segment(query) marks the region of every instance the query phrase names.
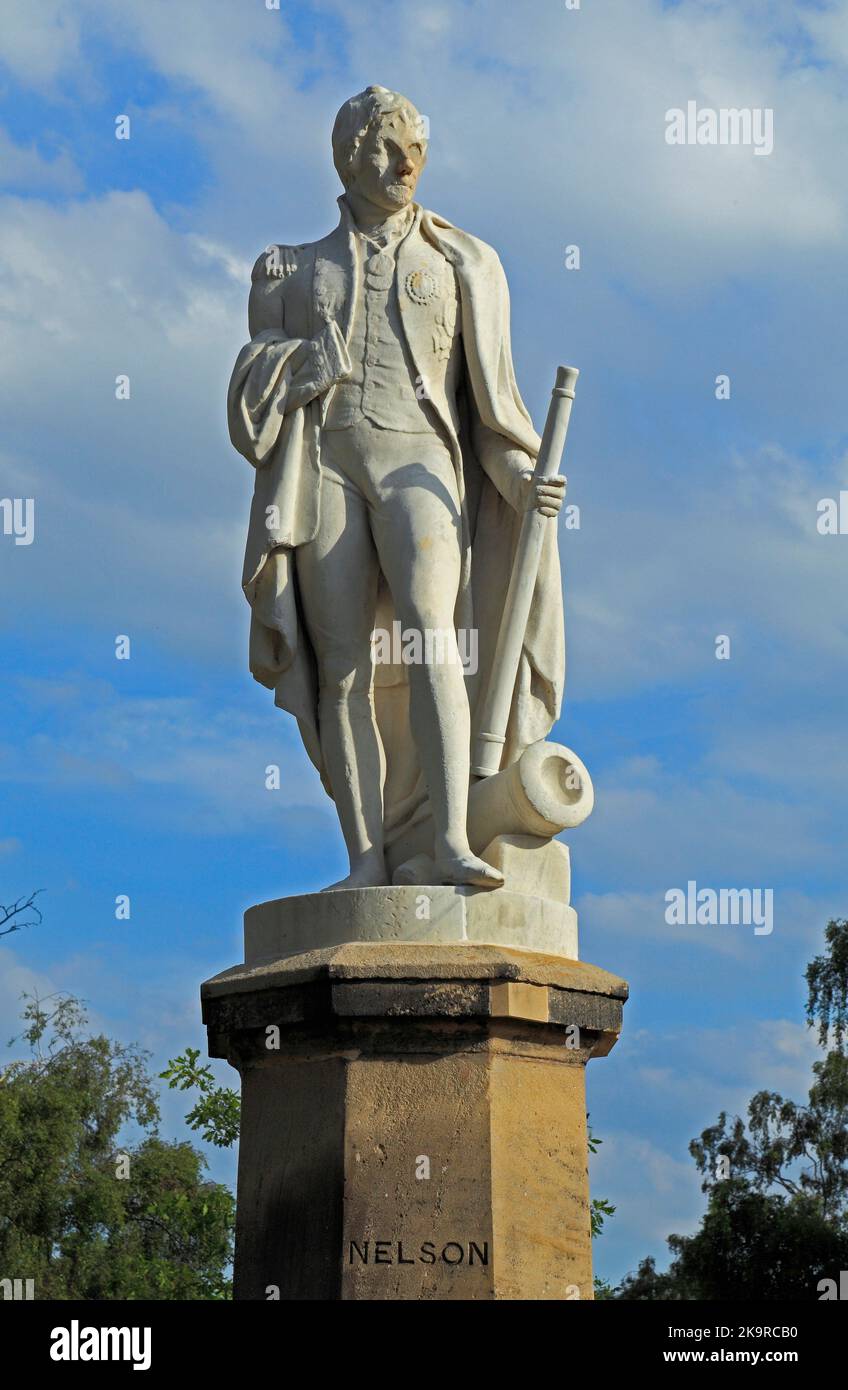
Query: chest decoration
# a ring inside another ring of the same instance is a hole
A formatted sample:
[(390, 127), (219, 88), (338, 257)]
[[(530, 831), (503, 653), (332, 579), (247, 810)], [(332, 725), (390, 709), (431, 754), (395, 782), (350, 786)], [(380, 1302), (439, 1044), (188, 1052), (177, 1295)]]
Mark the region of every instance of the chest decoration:
[(445, 360), (450, 357), (454, 342), (457, 316), (457, 306), (455, 298), (449, 296), (443, 302), (436, 313), (434, 322), (432, 326), (432, 348), (437, 359)]
[(420, 305), (430, 304), (439, 294), (439, 285), (435, 275), (427, 269), (418, 269), (408, 272), (405, 278), (404, 285), (407, 294), (414, 302)]

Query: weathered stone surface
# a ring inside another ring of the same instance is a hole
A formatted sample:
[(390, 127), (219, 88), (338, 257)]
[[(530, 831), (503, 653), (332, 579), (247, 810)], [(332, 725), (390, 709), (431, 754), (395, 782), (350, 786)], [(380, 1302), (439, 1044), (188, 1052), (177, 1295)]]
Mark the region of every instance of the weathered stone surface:
[(610, 1049), (619, 1033), (626, 984), (594, 966), (547, 955), (489, 946), (358, 943), (256, 967), (240, 966), (205, 983), (202, 992), (211, 1055), (226, 1056), (242, 1073), (243, 1114), (240, 1152), (235, 1293), (238, 1299), (438, 1299), (584, 1299), (592, 1296), (585, 1114), (585, 1061)]
[(442, 943), (361, 941), (303, 951), (295, 957), (236, 966), (213, 977), (201, 987), (204, 1000), (219, 994), (306, 982), (324, 976), (334, 979), (502, 979), (519, 980), (589, 993), (608, 994), (622, 1001), (627, 997), (627, 983), (599, 967), (558, 955), (480, 943), (464, 943), (459, 951), (456, 944)]
[(548, 840), (535, 835), (503, 834), (497, 836), (484, 848), (483, 858), (503, 874), (506, 888), (515, 892), (554, 901), (566, 905), (570, 904), (571, 880), (570, 856), (569, 847), (559, 840)]
[(577, 913), (563, 902), (503, 888), (494, 893), (448, 886), (393, 885), (287, 897), (250, 907), (244, 917), (245, 961), (251, 965), (352, 942), (490, 943), (577, 958)]

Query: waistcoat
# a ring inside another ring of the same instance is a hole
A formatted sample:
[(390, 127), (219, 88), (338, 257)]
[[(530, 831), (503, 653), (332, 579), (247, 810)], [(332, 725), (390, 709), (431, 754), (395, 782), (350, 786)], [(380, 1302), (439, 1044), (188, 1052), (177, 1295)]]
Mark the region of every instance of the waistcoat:
[[(361, 257), (357, 293), (348, 349), (352, 365), (351, 375), (336, 386), (324, 423), (324, 430), (341, 430), (366, 417), (380, 427), (405, 433), (442, 433), (438, 419), (426, 397), (426, 388), (417, 378), (402, 326), (398, 297), (408, 289), (397, 285), (396, 254), (402, 237), (380, 250), (360, 236)], [(445, 262), (443, 293), (450, 299), (452, 310), (458, 298), (453, 268)], [(434, 331), (439, 332), (439, 317), (445, 300), (441, 294), (433, 305)], [(438, 364), (447, 377), (447, 355)]]

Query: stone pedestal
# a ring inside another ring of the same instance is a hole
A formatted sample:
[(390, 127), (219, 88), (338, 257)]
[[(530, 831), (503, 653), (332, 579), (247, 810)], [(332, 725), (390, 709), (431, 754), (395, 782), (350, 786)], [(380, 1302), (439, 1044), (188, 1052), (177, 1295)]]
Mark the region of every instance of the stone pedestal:
[(225, 1057), (241, 1072), (243, 1112), (239, 1162), (235, 1295), (236, 1299), (592, 1299), (592, 1279), (586, 1134), (585, 1063), (609, 1051), (619, 1034), (626, 983), (595, 967), (559, 956), (497, 944), (376, 940), (333, 946), (237, 967), (205, 982), (201, 994), (211, 1056)]

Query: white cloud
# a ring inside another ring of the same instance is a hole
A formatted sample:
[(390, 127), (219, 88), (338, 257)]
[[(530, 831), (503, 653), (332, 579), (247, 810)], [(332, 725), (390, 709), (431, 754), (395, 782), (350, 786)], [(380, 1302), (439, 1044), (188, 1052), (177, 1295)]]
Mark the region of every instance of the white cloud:
[(83, 184), (82, 177), (73, 159), (66, 150), (61, 150), (50, 158), (43, 156), (33, 141), (28, 145), (18, 144), (0, 127), (0, 167), (2, 171), (2, 182), (6, 188), (18, 191), (38, 192), (48, 190), (66, 194), (81, 192)]
[[(44, 713), (31, 737), (2, 747), (3, 780), (46, 787), (87, 787), (110, 793), (114, 814), (146, 819), (198, 835), (243, 835), (264, 827), (272, 831), (287, 817), (293, 825), (307, 812), (331, 818), (331, 804), (301, 746), (294, 725), (272, 708), (251, 714), (246, 703), (210, 709), (204, 702), (184, 697), (142, 697), (120, 689), (120, 681), (110, 684), (81, 676), (57, 685), (47, 678), (21, 680), (17, 691), (29, 710)], [(266, 787), (266, 767), (281, 767), (281, 790)], [(149, 800), (138, 795), (148, 790), (155, 793)]]
[(49, 90), (60, 75), (70, 70), (80, 71), (83, 66), (81, 47), (81, 15), (61, 0), (40, 0), (34, 5), (27, 0), (5, 0), (3, 29), (0, 38), (0, 62), (20, 80), (36, 89)]
[[(779, 680), (785, 691), (805, 685), (812, 666), (821, 681), (838, 678), (848, 658), (848, 636), (842, 616), (841, 578), (844, 562), (839, 539), (817, 534), (817, 502), (822, 495), (835, 496), (848, 479), (845, 460), (813, 467), (772, 444), (747, 457), (737, 454), (713, 461), (711, 477), (691, 476), (670, 491), (661, 476), (646, 480), (640, 498), (622, 497), (618, 506), (584, 463), (579, 485), (583, 494), (581, 532), (562, 532), (572, 659), (570, 681), (597, 695), (654, 684), (660, 671), (665, 682), (696, 680), (719, 700), (728, 684)], [(716, 659), (716, 638), (730, 636), (730, 660)]]
[[(835, 60), (844, 52), (845, 9), (774, 4), (766, 17), (758, 0), (722, 0), (709, 6), (690, 0), (671, 8), (655, 0), (615, 0), (569, 12), (562, 6), (418, 6), (410, 0), (378, 0), (364, 10), (333, 0), (315, 6), (324, 23), (312, 27), (307, 47), (287, 14), (218, 0), (185, 0), (179, 7), (157, 0), (115, 7), (107, 0), (85, 0), (72, 20), (58, 2), (15, 9), (5, 59), (22, 80), (37, 82), (60, 73), (71, 83), (80, 62), (79, 26), (146, 61), (187, 97), (193, 132), (216, 162), (224, 187), (210, 198), (220, 211), (234, 190), (245, 209), (255, 209), (256, 180), (281, 179), (280, 210), (300, 220), (304, 192), (331, 187), (314, 168), (327, 163), (329, 126), (339, 101), (374, 79), (407, 91), (432, 120), (432, 164), (424, 182), (503, 229), (509, 243), (536, 226), (578, 228), (610, 273), (648, 284), (658, 296), (687, 284), (702, 295), (712, 281), (774, 266), (775, 256), (794, 249), (838, 252), (845, 225), (846, 191), (830, 174), (844, 143), (848, 105)], [(665, 111), (692, 99), (709, 106), (769, 106), (775, 110), (776, 152), (756, 159), (749, 148), (672, 148), (665, 143)], [(492, 151), (510, 180), (468, 178), (468, 166), (492, 168)], [(179, 107), (165, 94), (160, 105), (179, 119)], [(285, 190), (286, 177), (296, 179), (297, 200)]]
[[(374, 35), (382, 20), (393, 25), (393, 84), (406, 89), (430, 115), (434, 134), (433, 164), (442, 163), (456, 188), (467, 165), (488, 168), (492, 150), (509, 180), (472, 178), (465, 199), (490, 213), (508, 197), (514, 230), (521, 235), (541, 226), (581, 229), (595, 259), (603, 256), (613, 274), (648, 283), (661, 296), (687, 282), (703, 292), (711, 280), (763, 268), (782, 248), (838, 247), (845, 220), (845, 190), (831, 179), (833, 160), (844, 140), (846, 101), (838, 74), (801, 67), (790, 5), (773, 6), (768, 29), (757, 3), (680, 4), (671, 10), (654, 0), (619, 0), (570, 12), (561, 7), (454, 7), (449, 44), (411, 2), (344, 13), (351, 28), (350, 67), (359, 74), (374, 69)], [(775, 108), (776, 148), (772, 157), (756, 158), (750, 148), (673, 148), (665, 143), (665, 111), (692, 98), (702, 105), (769, 106)], [(492, 82), (498, 83), (499, 103), (491, 100)]]
[[(36, 201), (5, 199), (0, 234), (0, 309), (6, 325), (0, 355), (0, 400), (8, 420), (3, 495), (33, 496), (36, 513), (35, 544), (3, 550), (7, 592), (50, 608), (55, 620), (93, 616), (115, 632), (155, 630), (182, 649), (228, 651), (246, 646), (247, 609), (240, 591), (241, 553), (252, 482), (249, 466), (234, 453), (225, 434), (225, 391), (232, 360), (245, 338), (245, 286), (234, 281), (239, 265), (211, 242), (173, 233), (143, 193), (120, 193), (56, 208)], [(116, 376), (130, 376), (130, 400), (116, 400)]]

